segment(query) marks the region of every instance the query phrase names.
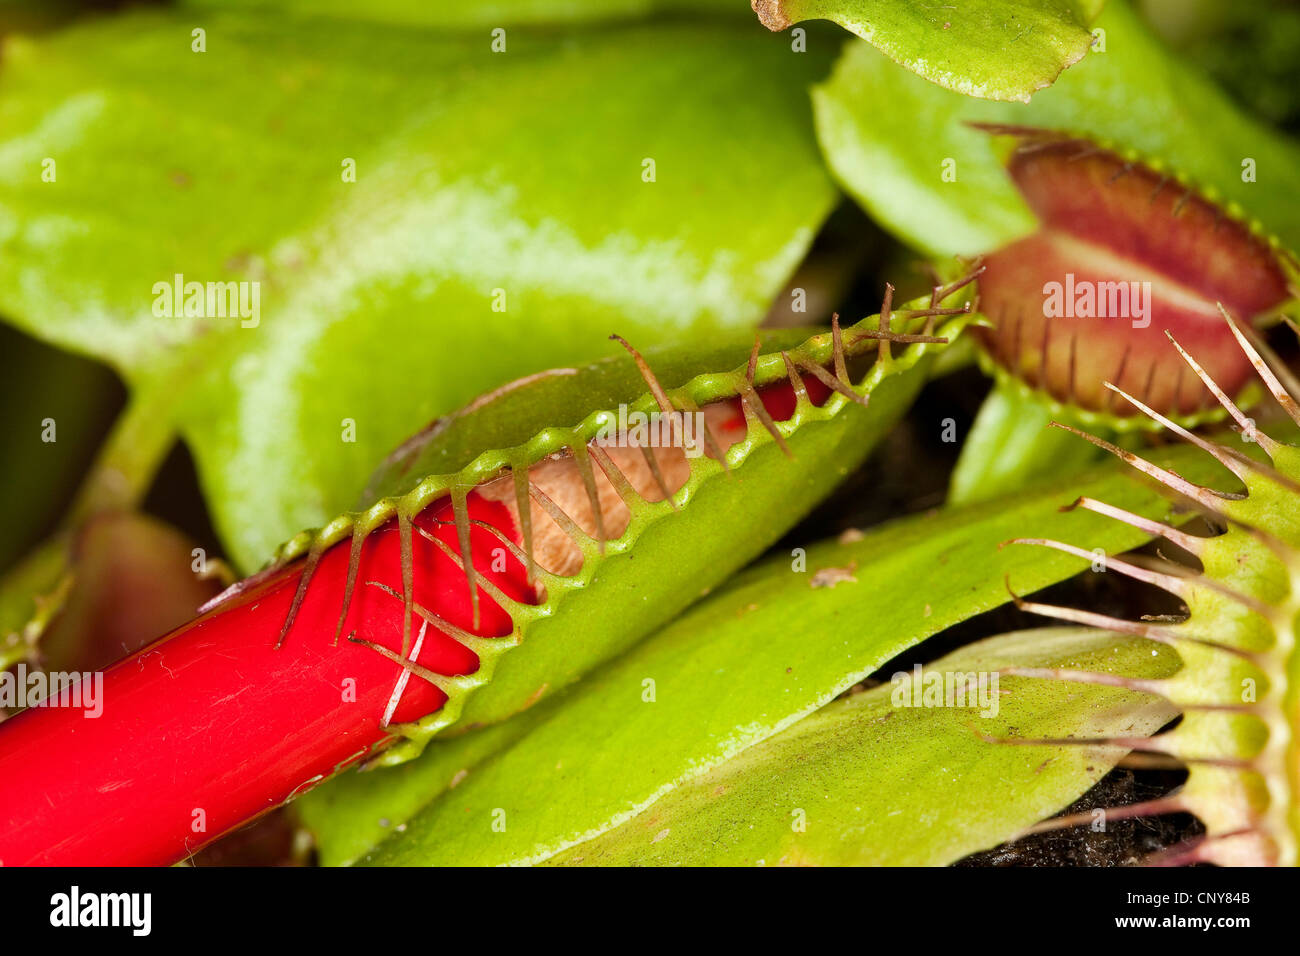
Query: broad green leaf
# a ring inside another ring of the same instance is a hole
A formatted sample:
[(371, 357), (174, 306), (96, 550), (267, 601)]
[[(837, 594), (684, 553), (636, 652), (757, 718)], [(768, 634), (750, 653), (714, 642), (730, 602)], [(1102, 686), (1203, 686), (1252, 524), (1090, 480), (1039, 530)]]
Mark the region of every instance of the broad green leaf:
[[(1077, 572), (1079, 559), (1031, 548), (997, 546), (1014, 536), (1059, 536), (1095, 547), (1128, 548), (1141, 540), (1134, 530), (1080, 511), (1062, 515), (1059, 508), (1081, 492), (1136, 510), (1165, 508), (1158, 495), (1112, 467), (1074, 484), (1035, 491), (1010, 505), (984, 506), (900, 520), (848, 543), (827, 542), (807, 550), (805, 572), (792, 571), (792, 556), (778, 556), (738, 576), (723, 590), (576, 687), (570, 695), (514, 719), (530, 722), (528, 735), (469, 773), (454, 791), (424, 793), (425, 809), (406, 820), (426, 781), (415, 771), (389, 785), (382, 772), (341, 778), (299, 801), (328, 861), (349, 862), (387, 833), (376, 822), (380, 816), (408, 826), (399, 839), (386, 840), (366, 862), (467, 864), (537, 861), (620, 824), (681, 783), (793, 724), (923, 638), (1008, 600), (1004, 574), (1019, 592), (1033, 591)], [(505, 833), (492, 832), (492, 812), (501, 807), (508, 817)], [(1200, 459), (1178, 451), (1168, 461), (1195, 469)], [(361, 811), (352, 815), (346, 791), (355, 792)], [(642, 702), (651, 685), (655, 702)], [(438, 760), (437, 746), (424, 760)]]
[[(1291, 178), (1300, 161), (1298, 146), (1245, 114), (1207, 80), (1172, 57), (1121, 0), (1113, 0), (1097, 22), (1105, 41), (1028, 104), (983, 102), (946, 91), (899, 69), (865, 43), (849, 44), (829, 80), (815, 89), (813, 97), (819, 138), (834, 173), (867, 210), (887, 228), (914, 247), (937, 256), (985, 253), (1032, 231), (1037, 223), (1003, 170), (995, 138), (966, 124), (975, 121), (1042, 127), (1085, 136), (1180, 175), (1258, 220), (1290, 247), (1300, 246), (1300, 200)], [(1254, 177), (1243, 176), (1245, 161), (1253, 161)]]
[(946, 865), (1009, 840), (1025, 828), (1069, 805), (1108, 772), (1127, 751), (1116, 747), (1011, 745), (994, 741), (1151, 735), (1178, 713), (1160, 697), (1109, 687), (992, 675), (1003, 667), (1069, 668), (1157, 680), (1178, 670), (1178, 655), (1161, 645), (1088, 629), (1050, 628), (1015, 632), (975, 643), (925, 666), (925, 675), (963, 674), (985, 682), (986, 696), (965, 697), (968, 706), (914, 706), (910, 682), (897, 681), (839, 700), (787, 730), (673, 791), (646, 813), (590, 841), (560, 853), (546, 862), (562, 865)]
[[(515, 376), (604, 355), (610, 331), (641, 344), (693, 340), (757, 322), (835, 197), (813, 143), (804, 90), (825, 69), (824, 57), (792, 53), (785, 39), (713, 23), (649, 25), (572, 34), (520, 31), (501, 55), (484, 38), (368, 23), (230, 15), (139, 12), (95, 20), (37, 40), (8, 37), (0, 86), (0, 311), (35, 336), (109, 360), (137, 387), (151, 382), (164, 399), (149, 414), (172, 416), (194, 450), (219, 530), (239, 565), (255, 567), (286, 537), (353, 504), (366, 476), (390, 448), (434, 417)], [(160, 292), (178, 273), (195, 282), (259, 281), (259, 319), (155, 316)]]
[(1088, 27), (1106, 0), (965, 0), (961, 3), (908, 0), (751, 0), (762, 22), (773, 30), (783, 30), (796, 22), (812, 19), (829, 19), (877, 47), (885, 56), (931, 82), (961, 94), (995, 100), (1028, 101), (1033, 93), (1050, 85), (1063, 70), (1083, 57), (1093, 39)]
[(320, 866), (349, 865), (391, 834), (403, 835), (409, 820), (438, 795), (457, 787), (479, 763), (513, 744), (536, 725), (539, 713), (548, 712), (563, 698), (557, 697), (509, 720), (452, 737), (434, 739), (419, 757), (393, 767), (345, 773), (308, 792), (291, 805), (300, 823), (314, 835)]
[[(658, 14), (730, 14), (736, 18), (749, 15), (742, 2), (735, 0), (437, 0), (370, 0), (362, 4), (351, 0), (183, 0), (183, 5), (195, 10), (243, 8), (343, 19), (432, 26), (457, 29), (490, 28), (638, 18)], [(511, 38), (506, 35), (507, 50)]]

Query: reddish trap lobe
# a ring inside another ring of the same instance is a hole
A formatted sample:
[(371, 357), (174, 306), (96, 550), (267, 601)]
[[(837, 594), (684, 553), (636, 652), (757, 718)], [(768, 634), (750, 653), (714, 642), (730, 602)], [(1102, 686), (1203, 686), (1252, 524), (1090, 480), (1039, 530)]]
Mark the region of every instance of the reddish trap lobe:
[[(334, 636), (347, 577), (349, 541), (323, 553), (288, 636), (278, 648), (277, 641), (304, 569), (300, 561), (118, 663), (103, 675), (101, 716), (92, 718), (73, 708), (32, 708), (0, 725), (0, 864), (153, 865), (172, 863), (389, 743), (382, 723), (399, 681), (405, 682), (391, 722), (414, 721), (442, 707), (445, 694), (374, 650)], [(354, 596), (343, 630), (400, 653), (403, 639), (403, 601), (370, 581), (402, 592), (399, 531), (394, 520), (369, 535), (362, 549)], [(447, 553), (417, 532), (413, 534), (414, 600), (454, 626), (488, 637), (512, 634), (512, 620), (480, 586), (480, 622), (476, 629), (465, 574)], [(472, 523), (471, 544), (476, 572), (516, 601), (536, 600), (523, 566), (491, 530)], [(416, 662), (444, 676), (472, 673), (479, 665), (475, 655), (452, 637), (428, 626)], [(512, 507), (474, 492), (466, 499), (470, 520), (485, 522), (520, 544), (520, 531)], [(414, 522), (459, 553), (451, 503), (443, 498)], [(745, 420), (738, 401), (711, 405), (724, 446), (739, 438)], [(772, 418), (787, 421), (796, 407), (790, 382), (780, 382), (759, 391)], [(821, 381), (804, 376), (810, 399), (821, 405), (830, 394)], [(506, 556), (504, 571), (491, 571), (494, 553)], [(420, 634), (422, 618), (412, 615), (412, 646)]]
[[(3, 863), (156, 864), (172, 862), (361, 757), (386, 738), (380, 724), (402, 670), (375, 651), (344, 640), (332, 644), (347, 571), (347, 544), (324, 554), (288, 639), (277, 650), (275, 642), (302, 572), (300, 564), (119, 663), (104, 675), (102, 716), (91, 719), (72, 709), (30, 709), (4, 725), (0, 739), (0, 859)], [(435, 544), (415, 536), (415, 600), (468, 630), (472, 626), (465, 576)], [(402, 644), (402, 601), (375, 587), (359, 584), (345, 627), (399, 652)], [(395, 524), (374, 532), (363, 549), (358, 582), (377, 580), (401, 591), (400, 551)], [(451, 638), (429, 628), (418, 661), (446, 675), (470, 673), (478, 666), (476, 656)], [(394, 722), (414, 720), (439, 708), (446, 697), (428, 682), (411, 677), (395, 711)], [(512, 557), (505, 573), (493, 573), (482, 558), (475, 566), (508, 594), (524, 600), (529, 592), (522, 567)], [(510, 634), (510, 618), (481, 590), (480, 635)], [(455, 549), (455, 527), (433, 519), (450, 520), (450, 503), (442, 502), (418, 521)], [(502, 506), (470, 497), (470, 516), (510, 530), (509, 518)], [(487, 556), (500, 542), (484, 528), (472, 529), (474, 552)]]
[[(1187, 414), (1209, 406), (1214, 399), (1168, 344), (1166, 329), (1199, 360), (1223, 390), (1234, 395), (1248, 380), (1251, 369), (1218, 310), (1219, 302), (1238, 320), (1249, 321), (1288, 300), (1287, 277), (1269, 244), (1206, 200), (1156, 172), (1079, 140), (1028, 139), (1013, 153), (1008, 172), (1042, 223), (1039, 231), (988, 256), (980, 283), (981, 310), (997, 324), (994, 331), (981, 330), (987, 349), (998, 363), (1031, 385), (1064, 402), (1125, 415), (1135, 411), (1102, 385), (1107, 380), (1162, 412)], [(1108, 283), (1124, 283), (1130, 300), (1125, 307), (1123, 290)], [(1059, 283), (1059, 297), (1046, 286)]]

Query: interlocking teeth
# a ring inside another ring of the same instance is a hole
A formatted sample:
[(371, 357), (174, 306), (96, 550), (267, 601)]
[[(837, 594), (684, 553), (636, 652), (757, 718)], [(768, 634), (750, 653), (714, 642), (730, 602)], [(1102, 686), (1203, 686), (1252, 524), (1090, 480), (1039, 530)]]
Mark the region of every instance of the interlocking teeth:
[[(543, 430), (527, 443), (481, 454), (457, 473), (425, 475), (405, 493), (382, 498), (367, 510), (340, 515), (319, 530), (304, 532), (283, 546), (267, 570), (222, 594), (227, 600), (301, 559), (304, 564), (276, 645), (288, 640), (325, 552), (349, 538), (346, 577), (332, 645), (344, 635), (360, 579), (366, 541), (386, 524), (395, 523), (400, 554), (400, 590), (380, 581), (363, 581), (402, 603), (401, 650), (384, 647), (353, 631), (346, 640), (379, 653), (402, 668), (381, 723), (388, 727), (411, 675), (442, 689), (449, 699), (442, 709), (418, 722), (421, 738), (457, 719), (464, 695), (491, 678), (495, 657), (521, 641), (525, 626), (550, 615), (562, 594), (591, 583), (582, 565), (616, 546), (621, 550), (658, 512), (679, 511), (695, 468), (689, 455), (683, 460), (657, 452), (653, 439), (630, 441), (627, 453), (602, 446), (595, 436), (609, 413), (591, 415), (576, 426)], [(945, 344), (948, 337), (932, 335), (937, 317), (969, 314), (972, 306), (945, 308), (941, 302), (976, 280), (978, 268), (954, 282), (933, 287), (929, 308), (894, 312), (889, 288), (877, 327), (841, 327), (838, 315), (832, 321), (828, 354), (826, 336), (817, 336), (804, 345), (763, 358), (759, 335), (743, 369), (703, 375), (672, 391), (665, 389), (642, 354), (619, 335), (610, 336), (627, 350), (648, 390), (637, 409), (659, 408), (673, 430), (680, 425), (686, 443), (687, 415), (698, 415), (693, 438), (725, 474), (765, 437), (791, 458), (789, 439), (796, 425), (781, 426), (765, 405), (759, 390), (770, 383), (775, 355), (780, 354), (801, 415), (814, 406), (800, 368), (846, 399), (867, 406), (872, 388), (901, 363), (908, 368), (926, 352), (919, 347), (896, 359), (889, 346)], [(415, 601), (417, 534), (464, 574), (473, 624), (459, 628)], [(489, 532), (524, 569), (531, 603), (510, 598), (474, 560), (472, 529)], [(418, 662), (431, 626), (478, 655), (481, 668), (466, 678), (437, 675)], [(471, 514), (472, 492), (514, 509), (520, 540)], [(484, 594), (508, 615), (514, 627), (513, 639), (480, 635)], [(850, 380), (848, 357), (869, 352), (871, 342), (877, 345), (881, 360), (860, 383)], [(739, 399), (745, 425), (739, 441), (730, 427), (722, 438), (715, 432), (732, 397)], [(432, 534), (425, 525), (454, 525), (455, 536)], [(924, 332), (907, 331), (909, 321), (925, 319)], [(740, 455), (733, 450), (740, 441), (748, 442)]]
[[(1051, 606), (1022, 599), (1006, 584), (1018, 609), (1174, 646), (1184, 662), (1180, 670), (1168, 678), (1149, 680), (1064, 668), (1009, 668), (1001, 672), (1013, 676), (1119, 687), (1163, 697), (1183, 711), (1179, 724), (1155, 737), (1000, 741), (1025, 745), (1122, 746), (1133, 751), (1121, 763), (1140, 767), (1184, 766), (1189, 771), (1187, 783), (1166, 798), (1104, 811), (1115, 818), (1188, 812), (1205, 822), (1207, 834), (1149, 859), (1151, 865), (1296, 863), (1295, 802), (1296, 729), (1283, 705), (1289, 674), (1296, 673), (1294, 623), (1300, 608), (1300, 552), (1292, 538), (1300, 480), (1281, 470), (1280, 457), (1295, 465), (1292, 449), (1263, 434), (1171, 334), (1171, 344), (1238, 425), (1245, 439), (1256, 443), (1272, 465), (1195, 434), (1114, 385), (1105, 386), (1160, 426), (1215, 458), (1247, 485), (1246, 493), (1231, 493), (1201, 486), (1096, 436), (1054, 422), (1125, 461), (1223, 524), (1219, 535), (1200, 537), (1109, 504), (1082, 496), (1066, 508), (1092, 511), (1168, 540), (1202, 561), (1203, 574), (1164, 561), (1158, 569), (1108, 556), (1100, 559), (1105, 568), (1182, 597), (1188, 608), (1186, 619), (1130, 621), (1081, 609)], [(1279, 406), (1300, 425), (1296, 382), (1266, 346), (1243, 331), (1220, 305), (1232, 334)], [(1097, 562), (1095, 552), (1050, 539), (1024, 538), (1005, 543), (1047, 547)], [(1048, 820), (1027, 833), (1090, 823), (1091, 813)]]

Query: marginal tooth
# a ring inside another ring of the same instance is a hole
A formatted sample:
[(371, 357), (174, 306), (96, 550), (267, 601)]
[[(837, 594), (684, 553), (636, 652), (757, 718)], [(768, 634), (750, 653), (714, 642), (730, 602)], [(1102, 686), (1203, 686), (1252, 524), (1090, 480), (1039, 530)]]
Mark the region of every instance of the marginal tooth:
[[(892, 284), (886, 283), (884, 296), (879, 317), (879, 329), (881, 333), (888, 333), (892, 330), (890, 323), (894, 288)], [(888, 362), (892, 357), (892, 350), (888, 339), (882, 338), (879, 344), (879, 362)]]
[(1231, 415), (1241, 428), (1243, 436), (1256, 442), (1271, 459), (1278, 445), (1273, 439), (1258, 430), (1253, 422), (1227, 395), (1203, 368), (1181, 345), (1168, 329), (1164, 331), (1166, 335), (1188, 365), (1225, 410)]
[(1179, 845), (1151, 855), (1144, 860), (1144, 865), (1163, 867), (1181, 867), (1204, 863), (1219, 866), (1257, 866), (1276, 865), (1276, 849), (1266, 834), (1256, 827), (1249, 827), (1226, 833), (1196, 837)]
[[(404, 667), (394, 687), (381, 721), (381, 728), (389, 726), (409, 680), (411, 671)], [(428, 622), (423, 620), (407, 660), (414, 664), (417, 660), (422, 649), (428, 626)]]
[[(1114, 807), (1100, 808), (1107, 822), (1178, 813), (1189, 812), (1187, 807), (1176, 794), (1143, 802)], [(1030, 835), (1057, 831), (1078, 826), (1091, 825), (1095, 822), (1095, 811), (1089, 810), (1079, 813), (1051, 818), (1029, 827), (1011, 841), (1017, 840)]]
[(594, 473), (589, 459), (587, 445), (576, 441), (570, 448), (591, 507), (596, 534), (596, 539), (599, 553), (603, 555), (608, 538), (605, 524), (603, 511)]
[[(950, 340), (946, 337), (940, 337), (918, 334), (855, 329), (851, 333), (850, 345), (855, 345), (859, 342), (869, 340), (902, 344), (947, 344)], [(908, 314), (907, 319), (922, 317), (933, 314), (943, 315), (966, 314), (971, 310), (965, 307), (960, 309), (943, 309), (932, 313), (928, 310)]]
[(400, 508), (398, 514), (402, 585), (403, 589), (403, 623), (401, 653), (404, 657), (408, 652), (410, 645), (412, 606), (414, 598), (413, 591), (413, 542), (411, 517), (405, 508)]
[[(526, 564), (528, 560), (527, 552), (498, 527), (484, 520), (471, 518), (470, 522), (472, 526), (478, 527), (495, 537), (511, 554), (518, 561), (522, 564)], [(553, 574), (544, 568), (538, 568), (536, 574), (529, 579), (528, 583), (530, 587), (536, 587), (539, 582), (545, 587), (555, 582), (557, 576)], [(450, 523), (436, 518), (438, 524), (446, 524)], [(423, 532), (424, 536), (431, 537), (427, 532)]]
[(756, 333), (753, 347), (748, 360), (745, 379), (752, 387), (755, 380), (757, 361), (760, 353), (761, 345), (761, 339), (760, 335)]
[(761, 399), (752, 387), (747, 382), (740, 385), (741, 398), (745, 408), (755, 417), (759, 420), (786, 457), (792, 459), (794, 457), (778, 427), (767, 411)]
[(802, 378), (795, 366), (788, 352), (783, 350), (780, 354), (786, 366), (788, 378), (795, 393), (797, 403), (801, 404), (808, 400), (808, 395)]
[(1240, 453), (1218, 443), (1208, 441), (1184, 428), (1116, 386), (1109, 382), (1103, 382), (1104, 387), (1119, 395), (1150, 418), (1180, 437), (1211, 455), (1244, 482), (1251, 471), (1257, 470), (1256, 463)]
[(869, 402), (868, 396), (860, 394), (829, 373), (819, 364), (803, 357), (797, 355), (790, 358), (797, 367), (812, 374), (829, 388), (866, 407)]
[(1053, 668), (1009, 667), (999, 670), (1000, 675), (1060, 681), (1121, 688), (1156, 695), (1185, 711), (1239, 714), (1253, 713), (1254, 705), (1205, 703), (1185, 699), (1186, 682), (1180, 678), (1183, 672), (1170, 678), (1150, 679), (1130, 678), (1110, 673)]
[(1186, 770), (1185, 765), (1175, 757), (1166, 755), (1136, 752), (1126, 754), (1114, 763), (1116, 768), (1139, 770), (1156, 770), (1173, 771)]
[(1068, 622), (1143, 638), (1161, 643), (1176, 648), (1181, 644), (1188, 643), (1210, 647), (1252, 661), (1256, 655), (1232, 646), (1182, 633), (1172, 627), (1161, 627), (1149, 622), (1133, 621), (1075, 608), (1043, 604), (1026, 600), (1015, 593), (1010, 587), (1008, 578), (1007, 589), (1016, 607), (1022, 611)]
[(661, 500), (667, 500), (674, 511), (680, 510), (673, 496), (675, 494), (668, 485), (657, 457), (653, 449), (648, 446), (637, 445), (647, 465), (648, 469), (654, 481), (662, 496)]
[(1204, 552), (1206, 539), (1189, 534), (1164, 523), (1152, 520), (1126, 510), (1086, 496), (1082, 496), (1062, 510), (1071, 510), (1081, 508), (1121, 521), (1150, 534), (1163, 537), (1199, 558)]
[(454, 695), (478, 684), (478, 682), (470, 679), (441, 675), (418, 663), (380, 644), (349, 634), (348, 640), (377, 652), (405, 669), (435, 686), (450, 698)]
[(1257, 599), (1228, 587), (1217, 581), (1168, 562), (1164, 565), (1170, 570), (1163, 571), (1145, 567), (1107, 555), (1050, 539), (1034, 538), (1023, 538), (1009, 540), (1003, 544), (1021, 544), (1047, 547), (1091, 561), (1100, 561), (1104, 567), (1136, 580), (1162, 588), (1170, 593), (1189, 601), (1195, 597), (1198, 588), (1206, 588), (1266, 617), (1273, 615), (1273, 609)]
[(1037, 538), (1018, 538), (1002, 543), (1043, 546), (1095, 562), (1100, 561), (1105, 569), (1116, 571), (1130, 578), (1160, 587), (1178, 596), (1186, 598), (1188, 594), (1188, 589), (1183, 578), (1176, 575), (1149, 570), (1096, 551), (1092, 551), (1051, 539)]
[(529, 584), (534, 584), (537, 578), (538, 569), (537, 565), (529, 490), (530, 480), (527, 466), (520, 467), (516, 464), (512, 468), (512, 475), (516, 506), (523, 544), (527, 577)]
[(645, 360), (637, 350), (621, 336), (615, 334), (610, 336), (611, 340), (618, 341), (632, 356), (651, 393), (665, 414), (672, 414), (675, 410), (667, 395)]
[(1202, 589), (1211, 591), (1252, 611), (1271, 621), (1277, 613), (1275, 608), (1259, 599), (1228, 586), (1211, 576), (1197, 572), (1164, 559), (1155, 559), (1135, 554), (1133, 563), (1141, 570), (1154, 574), (1165, 574), (1183, 583), (1180, 591), (1173, 591), (1191, 603), (1199, 597), (1198, 591)]
[(340, 613), (338, 619), (332, 645), (337, 646), (348, 613), (351, 605), (362, 549), (369, 532), (362, 525), (354, 525), (349, 555), (347, 575)]
[(543, 491), (534, 483), (530, 482), (529, 491), (531, 497), (538, 503), (563, 531), (571, 537), (580, 547), (582, 543), (592, 540), (570, 516), (562, 509)]
[(588, 450), (617, 492), (624, 503), (630, 510), (636, 505), (646, 501), (636, 491), (627, 478), (603, 447), (598, 443), (594, 441), (587, 446)]
[(275, 645), (277, 649), (282, 646), (295, 620), (307, 592), (309, 584), (316, 570), (324, 550), (317, 539), (312, 544), (305, 559), (302, 575)]
[(1006, 667), (999, 670), (1000, 675), (1053, 680), (1121, 688), (1147, 693), (1168, 698), (1168, 688), (1166, 680), (1131, 678), (1111, 673), (1086, 671), (1063, 668)]
[(836, 311), (831, 318), (833, 366), (836, 377), (846, 384), (850, 384), (844, 357), (844, 350), (839, 315)]
[(1175, 736), (1176, 730), (1150, 737), (1133, 736), (1075, 737), (1036, 738), (1000, 737), (980, 733), (981, 739), (988, 743), (1020, 746), (1117, 747), (1143, 754), (1149, 754), (1178, 760), (1181, 764), (1238, 769), (1250, 769), (1250, 763), (1236, 758), (1182, 754), (1182, 742)]
[(936, 286), (932, 289), (929, 312), (930, 316), (924, 328), (924, 334), (928, 335), (932, 334), (934, 325), (933, 316), (942, 314), (936, 311), (943, 300), (978, 279), (986, 270), (981, 256), (973, 262), (968, 273), (961, 278), (947, 285)]
[[(501, 638), (490, 638), (477, 635), (455, 625), (416, 602), (413, 602), (413, 609), (416, 615), (436, 629), (464, 645), (481, 658), (498, 653), (515, 642), (505, 641)], [(397, 600), (402, 600), (402, 594), (381, 581), (366, 581), (367, 586), (373, 586)], [(417, 652), (411, 656), (419, 656)]]
[[(497, 604), (508, 612), (525, 607), (521, 603), (503, 592), (497, 585), (487, 577), (475, 575), (475, 591), (482, 587)], [(456, 550), (436, 536), (421, 527), (415, 526), (418, 532), (442, 551), (461, 571), (466, 571), (467, 564)], [(476, 614), (471, 625), (474, 631), (478, 631), (481, 622)]]
[(1138, 470), (1160, 482), (1176, 492), (1196, 502), (1212, 513), (1221, 518), (1220, 503), (1224, 501), (1241, 500), (1245, 495), (1222, 492), (1194, 484), (1181, 477), (1103, 439), (1066, 424), (1053, 421), (1049, 426), (1066, 430), (1083, 438), (1098, 447), (1109, 452)]
[(1238, 343), (1280, 407), (1298, 424), (1300, 424), (1300, 408), (1274, 372), (1221, 303), (1219, 309)]
[(1001, 737), (985, 734), (980, 734), (981, 739), (986, 743), (1019, 746), (1051, 746), (1112, 747), (1141, 752), (1160, 754), (1167, 756), (1179, 756), (1166, 749), (1167, 745), (1158, 738), (1115, 736), (1097, 737), (1093, 738), (1085, 737), (1037, 738)]
[[(726, 457), (726, 453), (716, 438), (706, 416), (700, 418), (703, 436), (703, 444), (708, 455), (719, 462), (724, 472), (729, 474), (731, 469)], [(693, 415), (701, 415), (700, 410), (694, 402), (684, 398), (682, 410)], [(675, 414), (678, 410), (670, 406), (671, 410), (667, 414)]]

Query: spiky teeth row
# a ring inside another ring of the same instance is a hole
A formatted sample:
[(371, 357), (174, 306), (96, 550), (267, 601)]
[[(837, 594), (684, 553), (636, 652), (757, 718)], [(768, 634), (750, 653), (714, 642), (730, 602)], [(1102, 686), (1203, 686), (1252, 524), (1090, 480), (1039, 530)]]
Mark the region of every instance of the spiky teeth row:
[[(1079, 433), (1165, 486), (1172, 498), (1223, 529), (1205, 538), (1091, 499), (1081, 498), (1073, 505), (1121, 521), (1179, 546), (1201, 563), (1199, 572), (1177, 563), (1105, 559), (1107, 569), (1175, 594), (1187, 608), (1184, 619), (1132, 621), (1087, 611), (1014, 599), (1023, 610), (1167, 644), (1177, 650), (1183, 667), (1168, 679), (1138, 680), (1082, 671), (1020, 671), (1021, 676), (1124, 686), (1165, 697), (1183, 711), (1177, 726), (1152, 738), (1069, 741), (1076, 744), (1120, 746), (1188, 768), (1186, 784), (1165, 799), (1107, 812), (1126, 816), (1191, 812), (1205, 824), (1205, 835), (1158, 858), (1163, 863), (1271, 864), (1296, 865), (1300, 828), (1300, 656), (1296, 648), (1296, 622), (1300, 609), (1300, 450), (1264, 435), (1195, 359), (1175, 339), (1174, 348), (1238, 426), (1245, 443), (1259, 450), (1256, 456), (1192, 433), (1111, 383), (1106, 383), (1117, 395), (1156, 424), (1211, 455), (1242, 482), (1244, 491), (1227, 492), (1195, 483), (1093, 436)], [(1224, 309), (1221, 317), (1229, 334), (1276, 403), (1300, 426), (1296, 383), (1260, 340)], [(1026, 540), (1019, 542), (1053, 548), (1093, 559), (1093, 552), (1058, 541)], [(1064, 817), (1047, 825), (1080, 823)]]

